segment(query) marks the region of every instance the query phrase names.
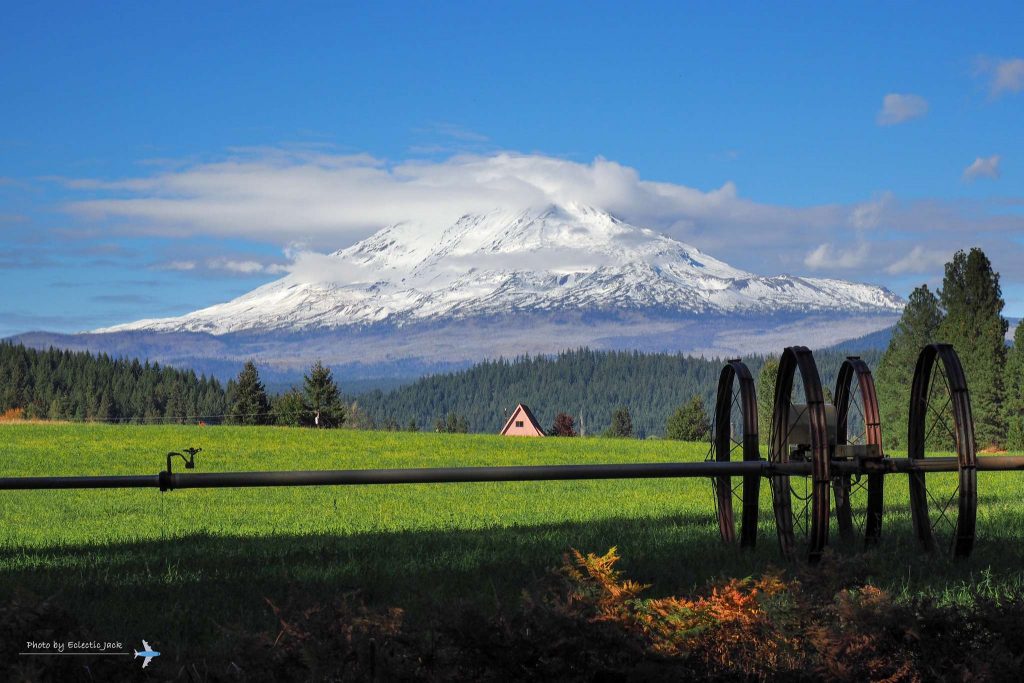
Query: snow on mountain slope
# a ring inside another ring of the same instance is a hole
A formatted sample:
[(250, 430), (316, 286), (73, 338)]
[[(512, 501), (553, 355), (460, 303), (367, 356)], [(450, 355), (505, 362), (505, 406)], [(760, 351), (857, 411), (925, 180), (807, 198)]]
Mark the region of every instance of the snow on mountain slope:
[(96, 332), (144, 331), (224, 333), (250, 331), (302, 331), (361, 327), (381, 323), (403, 326), (426, 321), (453, 320), (527, 312), (542, 313), (561, 310), (608, 312), (651, 311), (682, 314), (832, 312), (891, 313), (902, 308), (902, 300), (884, 288), (838, 280), (783, 276), (765, 277), (738, 270), (694, 248), (644, 228), (629, 225), (598, 209), (572, 204), (520, 212), (500, 211), (464, 216), (439, 233), (415, 222), (393, 225), (348, 248), (318, 259), (313, 273), (297, 266), (289, 275), (231, 301), (174, 318), (144, 320), (103, 329)]

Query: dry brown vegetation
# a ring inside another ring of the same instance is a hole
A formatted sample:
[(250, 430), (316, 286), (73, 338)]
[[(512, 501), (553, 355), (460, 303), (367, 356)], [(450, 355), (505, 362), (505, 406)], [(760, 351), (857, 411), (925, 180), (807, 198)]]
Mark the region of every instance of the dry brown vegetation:
[[(614, 548), (602, 555), (572, 551), (561, 566), (526, 592), (516, 607), (485, 614), (458, 605), (425, 624), (408, 624), (404, 610), (367, 608), (355, 591), (326, 602), (309, 595), (294, 595), (281, 602), (265, 601), (278, 626), (257, 634), (224, 628), (221, 659), (179, 662), (148, 674), (171, 680), (490, 680), (760, 680), (913, 681), (1018, 679), (1024, 660), (1024, 599), (974, 599), (968, 609), (937, 605), (927, 599), (900, 602), (865, 581), (861, 560), (828, 556), (820, 567), (716, 582), (696, 596), (644, 597), (648, 587), (626, 578), (617, 567), (620, 558)], [(13, 644), (29, 637), (61, 638), (82, 635), (83, 629), (57, 606), (58, 601), (19, 594), (0, 607), (1, 643)], [(5, 680), (75, 680), (116, 673), (111, 659), (92, 662), (26, 661), (2, 650)]]
[(1024, 661), (1024, 645), (1018, 636), (1024, 626), (1024, 601), (975, 599), (971, 608), (939, 606), (926, 599), (902, 603), (865, 581), (860, 561), (828, 557), (821, 567), (801, 569), (789, 577), (775, 570), (758, 577), (717, 581), (698, 596), (644, 597), (648, 587), (627, 578), (616, 567), (619, 557), (614, 548), (600, 555), (573, 551), (546, 579), (525, 593), (516, 608), (487, 615), (460, 608), (439, 616), (428, 626), (411, 627), (401, 609), (371, 610), (361, 604), (357, 594), (346, 594), (330, 605), (293, 598), (287, 606), (270, 605), (280, 625), (272, 632), (241, 636), (237, 658), (221, 666), (219, 677), (239, 676), (270, 680), (386, 680), (415, 678), (437, 680), (676, 680), (697, 677), (710, 680), (820, 680), (859, 681), (999, 680), (1017, 677)]

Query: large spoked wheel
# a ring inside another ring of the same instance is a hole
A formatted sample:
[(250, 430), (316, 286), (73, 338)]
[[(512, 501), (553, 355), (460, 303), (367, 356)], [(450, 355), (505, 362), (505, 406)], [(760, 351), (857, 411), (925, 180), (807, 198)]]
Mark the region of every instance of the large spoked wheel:
[[(819, 374), (811, 351), (805, 347), (788, 347), (782, 355), (776, 381), (769, 460), (781, 464), (802, 462), (809, 464), (809, 475), (783, 474), (771, 476), (773, 501), (780, 548), (785, 557), (794, 558), (804, 551), (811, 562), (819, 560), (828, 540), (830, 508), (829, 443), (825, 403)], [(790, 452), (791, 427), (794, 408), (792, 400), (794, 379), (798, 370), (806, 404), (800, 409), (808, 411), (810, 439), (806, 452)]]
[[(882, 440), (879, 407), (872, 375), (866, 363), (856, 357), (850, 357), (842, 364), (838, 376), (834, 398), (837, 414), (836, 435), (837, 455), (841, 446), (874, 446), (877, 457), (882, 457)], [(839, 536), (849, 546), (863, 539), (864, 546), (871, 546), (879, 540), (882, 527), (884, 474), (861, 475), (837, 474), (833, 478), (834, 507)]]
[(915, 533), (926, 551), (946, 553), (955, 557), (967, 557), (973, 549), (977, 516), (976, 447), (970, 398), (961, 363), (953, 347), (947, 344), (933, 344), (923, 348), (919, 356), (912, 385), (908, 434), (908, 458), (923, 465), (928, 457), (956, 454), (957, 472), (912, 472), (910, 476), (911, 512)]
[[(729, 360), (722, 370), (719, 380), (711, 443), (708, 459), (723, 462), (740, 460), (747, 461), (760, 461), (758, 426), (758, 413), (754, 380), (745, 364), (738, 360)], [(749, 475), (742, 477), (721, 476), (712, 478), (717, 518), (722, 539), (727, 543), (735, 543), (737, 539), (735, 513), (737, 507), (741, 512), (738, 536), (740, 547), (752, 547), (756, 544), (760, 487), (760, 475)]]

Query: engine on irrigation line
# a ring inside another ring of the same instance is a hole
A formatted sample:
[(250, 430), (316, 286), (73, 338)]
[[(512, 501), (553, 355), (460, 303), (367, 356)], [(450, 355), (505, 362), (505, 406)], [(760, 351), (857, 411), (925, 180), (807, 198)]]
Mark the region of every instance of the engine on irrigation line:
[[(906, 473), (909, 479), (910, 509), (914, 532), (925, 550), (947, 552), (959, 558), (969, 555), (974, 545), (977, 502), (976, 474), (978, 467), (969, 393), (960, 361), (952, 345), (935, 343), (921, 349), (909, 395), (908, 458), (901, 459), (885, 457), (878, 402), (871, 370), (858, 356), (845, 359), (831, 395), (825, 393), (811, 351), (805, 347), (788, 347), (781, 357), (772, 400), (771, 432), (765, 440), (758, 431), (758, 399), (753, 379), (744, 362), (729, 359), (720, 374), (708, 461), (758, 461), (764, 463), (763, 475), (768, 478), (780, 550), (789, 557), (805, 554), (814, 562), (833, 538), (847, 545), (871, 546), (879, 541), (883, 527), (884, 505), (883, 490), (886, 474)], [(741, 477), (719, 476), (712, 478), (719, 530), (724, 541), (750, 548), (756, 544), (762, 476), (748, 474)], [(1019, 469), (1015, 458), (984, 458), (985, 470)], [(762, 442), (768, 459), (761, 454)]]

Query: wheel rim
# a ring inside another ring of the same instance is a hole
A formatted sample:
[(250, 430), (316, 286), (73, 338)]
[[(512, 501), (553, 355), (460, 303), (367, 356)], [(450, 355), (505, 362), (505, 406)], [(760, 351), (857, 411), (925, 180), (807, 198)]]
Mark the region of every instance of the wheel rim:
[[(837, 412), (836, 445), (876, 445), (880, 456), (882, 453), (882, 441), (878, 402), (872, 375), (866, 363), (856, 357), (848, 357), (839, 370), (834, 398)], [(833, 477), (834, 509), (838, 534), (849, 546), (861, 539), (866, 547), (877, 543), (882, 531), (884, 474), (862, 475), (841, 474)]]
[[(745, 364), (738, 360), (731, 360), (723, 367), (719, 380), (711, 442), (707, 459), (717, 461), (760, 460), (756, 394), (753, 378)], [(725, 543), (735, 543), (738, 536), (740, 547), (752, 547), (756, 544), (760, 487), (760, 478), (757, 474), (743, 477), (720, 476), (711, 479), (720, 534)], [(735, 507), (741, 509), (739, 534), (736, 533)]]
[[(828, 541), (830, 509), (829, 441), (824, 398), (819, 374), (811, 351), (805, 347), (788, 347), (781, 357), (776, 383), (775, 402), (773, 411), (770, 458), (775, 463), (790, 463), (789, 443), (794, 382), (795, 375), (799, 372), (810, 426), (810, 447), (807, 457), (811, 464), (811, 477), (794, 477), (787, 475), (776, 475), (771, 478), (773, 499), (780, 549), (788, 557), (796, 557), (803, 549), (811, 562), (818, 561)], [(799, 505), (794, 516), (794, 500)]]
[(912, 385), (908, 434), (908, 457), (914, 461), (952, 450), (956, 454), (958, 469), (956, 473), (914, 472), (909, 476), (912, 519), (916, 536), (926, 551), (967, 558), (974, 546), (977, 508), (976, 463), (976, 446), (969, 394), (961, 363), (953, 347), (947, 344), (934, 344), (924, 347), (919, 356)]

